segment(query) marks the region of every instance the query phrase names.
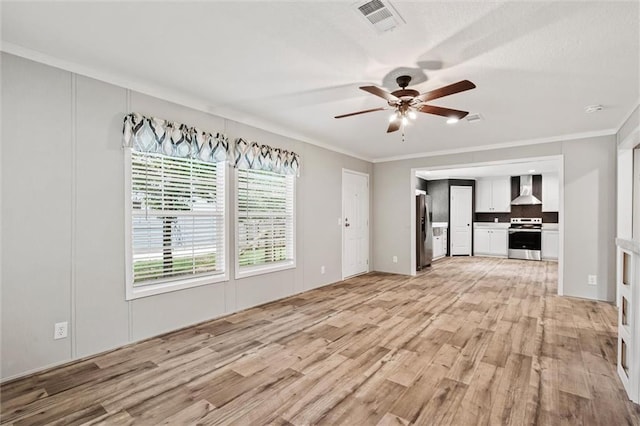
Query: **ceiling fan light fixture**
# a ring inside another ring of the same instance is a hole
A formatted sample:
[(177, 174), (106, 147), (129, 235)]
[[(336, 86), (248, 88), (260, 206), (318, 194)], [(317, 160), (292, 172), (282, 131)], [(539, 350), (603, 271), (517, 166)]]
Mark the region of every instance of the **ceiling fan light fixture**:
[[(447, 118), (450, 125), (456, 122), (461, 118), (468, 116), (469, 112), (427, 104), (429, 101), (469, 90), (477, 87), (470, 80), (464, 80), (420, 94), (417, 90), (407, 88), (411, 80), (411, 76), (403, 75), (395, 79), (401, 89), (390, 92), (383, 88), (373, 85), (358, 87), (362, 90), (385, 100), (388, 106), (364, 110), (335, 116), (338, 119), (372, 112), (392, 109), (392, 114), (388, 117), (389, 124), (387, 128), (387, 133), (395, 132), (401, 129), (404, 141), (404, 128), (413, 120), (417, 118), (418, 112), (432, 114)], [(372, 4), (380, 0), (370, 0)]]
[(451, 117), (447, 119), (446, 123), (449, 124), (455, 124), (459, 122), (459, 119), (455, 117)]

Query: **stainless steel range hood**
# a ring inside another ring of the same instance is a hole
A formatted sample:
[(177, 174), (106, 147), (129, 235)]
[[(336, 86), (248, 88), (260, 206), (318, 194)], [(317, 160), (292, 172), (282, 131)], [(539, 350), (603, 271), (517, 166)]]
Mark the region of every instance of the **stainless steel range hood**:
[(520, 177), (520, 195), (511, 201), (511, 205), (538, 205), (543, 203), (533, 195), (532, 190), (532, 175), (525, 175)]

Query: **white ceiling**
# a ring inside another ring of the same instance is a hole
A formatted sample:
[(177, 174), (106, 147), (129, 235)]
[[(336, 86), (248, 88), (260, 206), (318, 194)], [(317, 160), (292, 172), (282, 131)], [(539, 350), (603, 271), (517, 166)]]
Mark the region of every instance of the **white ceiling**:
[(465, 179), (472, 179), (484, 177), (501, 176), (518, 176), (536, 174), (558, 173), (559, 169), (559, 160), (555, 159), (549, 160), (523, 161), (516, 161), (509, 163), (497, 164), (469, 167), (443, 169), (425, 170), (420, 170), (416, 171), (416, 176), (426, 180), (433, 180), (454, 178)]
[[(193, 106), (233, 119), (314, 143), (329, 145), (369, 160), (437, 151), (460, 150), (524, 140), (545, 140), (559, 136), (616, 130), (639, 101), (640, 14), (638, 1), (504, 2), (407, 2), (398, 0), (391, 2), (407, 23), (385, 34), (377, 34), (355, 10), (352, 1), (160, 2), (2, 2), (2, 49)], [(478, 88), (431, 102), (438, 105), (482, 114), (483, 122), (447, 125), (444, 118), (423, 113), (406, 131), (406, 141), (402, 143), (400, 132), (386, 134), (388, 111), (335, 120), (334, 115), (386, 105), (384, 101), (358, 89), (361, 84), (386, 84), (391, 91), (398, 68), (407, 68), (423, 81), (411, 86), (422, 93), (466, 78), (474, 82)], [(585, 115), (584, 106), (602, 103), (604, 111)]]

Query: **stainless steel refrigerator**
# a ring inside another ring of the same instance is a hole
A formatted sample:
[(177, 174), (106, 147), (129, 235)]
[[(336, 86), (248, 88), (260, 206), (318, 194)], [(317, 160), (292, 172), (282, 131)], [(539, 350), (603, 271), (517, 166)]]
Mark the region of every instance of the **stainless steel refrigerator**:
[(420, 194), (416, 196), (416, 251), (417, 271), (430, 265), (432, 261), (433, 251), (433, 240), (431, 202), (431, 197), (428, 195)]

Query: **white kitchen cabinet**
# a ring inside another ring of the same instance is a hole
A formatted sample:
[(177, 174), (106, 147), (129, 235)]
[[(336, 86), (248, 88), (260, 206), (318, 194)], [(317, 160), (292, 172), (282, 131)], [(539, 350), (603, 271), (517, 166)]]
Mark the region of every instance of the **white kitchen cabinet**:
[(437, 228), (434, 228), (433, 245), (433, 258), (434, 260), (445, 256), (447, 251), (447, 228), (441, 227)]
[(476, 203), (475, 212), (486, 212), (490, 213), (497, 212), (511, 212), (511, 207), (510, 203), (511, 199), (511, 179), (508, 177), (502, 177), (480, 178), (476, 180)]
[(474, 255), (480, 255), (501, 256), (506, 257), (508, 252), (508, 231), (505, 229), (477, 228), (474, 231)]
[(556, 230), (542, 230), (541, 253), (541, 257), (544, 259), (557, 260), (559, 251), (559, 232)]
[(444, 256), (444, 254), (442, 242), (442, 236), (434, 236), (433, 239), (433, 258), (434, 260)]
[(490, 251), (490, 229), (474, 229), (474, 255), (483, 254), (488, 254)]
[(542, 212), (559, 212), (559, 179), (557, 174), (544, 174), (542, 177)]

